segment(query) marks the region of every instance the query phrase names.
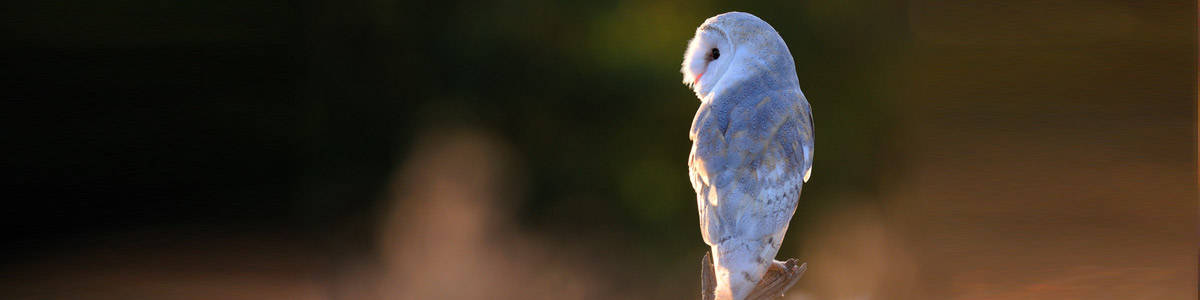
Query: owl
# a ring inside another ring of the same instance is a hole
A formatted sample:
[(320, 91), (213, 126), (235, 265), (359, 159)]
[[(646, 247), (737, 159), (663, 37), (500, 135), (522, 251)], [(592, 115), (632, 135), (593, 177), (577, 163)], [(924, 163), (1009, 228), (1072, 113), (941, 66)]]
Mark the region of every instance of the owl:
[(769, 268), (781, 268), (781, 263), (774, 260), (798, 203), (803, 185), (811, 174), (814, 141), (811, 108), (800, 88), (793, 60), (785, 43), (772, 26), (754, 15), (740, 12), (729, 12), (709, 18), (696, 31), (688, 46), (681, 69), (684, 83), (692, 88), (701, 102), (690, 129), (690, 138), (693, 142), (689, 158), (690, 180), (696, 192), (701, 234), (705, 243), (711, 246), (716, 284), (716, 299), (742, 300), (751, 292)]

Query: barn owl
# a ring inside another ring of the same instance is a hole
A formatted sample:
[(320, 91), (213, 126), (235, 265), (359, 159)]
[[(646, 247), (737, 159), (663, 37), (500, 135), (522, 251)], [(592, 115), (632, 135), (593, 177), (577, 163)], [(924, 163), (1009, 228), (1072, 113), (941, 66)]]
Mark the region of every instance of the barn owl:
[(753, 290), (768, 269), (782, 267), (781, 263), (774, 260), (798, 203), (802, 186), (810, 177), (813, 152), (813, 126), (810, 106), (800, 89), (793, 60), (787, 47), (774, 28), (754, 15), (738, 12), (729, 12), (709, 18), (697, 30), (686, 51), (681, 71), (684, 83), (692, 88), (701, 102), (689, 132), (693, 144), (689, 158), (691, 183), (697, 194), (701, 234), (705, 243), (711, 246), (716, 280), (716, 299), (742, 300)]

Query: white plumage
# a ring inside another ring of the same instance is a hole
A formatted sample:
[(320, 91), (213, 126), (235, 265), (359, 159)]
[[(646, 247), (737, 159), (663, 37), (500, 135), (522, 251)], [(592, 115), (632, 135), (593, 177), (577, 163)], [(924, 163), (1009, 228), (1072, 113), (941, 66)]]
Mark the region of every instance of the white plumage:
[(689, 134), (694, 143), (689, 158), (690, 178), (696, 191), (702, 236), (713, 252), (717, 299), (742, 300), (757, 284), (769, 267), (780, 264), (774, 260), (796, 208), (803, 183), (810, 177), (813, 151), (813, 127), (810, 107), (799, 87), (793, 60), (783, 40), (771, 26), (757, 17), (747, 13), (731, 12), (709, 18), (697, 29), (695, 37), (690, 41), (682, 66), (684, 82), (694, 90), (701, 102)]

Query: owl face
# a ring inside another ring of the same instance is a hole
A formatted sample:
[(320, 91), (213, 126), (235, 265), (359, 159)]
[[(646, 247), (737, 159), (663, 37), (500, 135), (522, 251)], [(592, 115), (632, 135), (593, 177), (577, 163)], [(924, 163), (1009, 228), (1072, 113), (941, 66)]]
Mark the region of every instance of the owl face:
[(683, 82), (693, 88), (697, 95), (702, 97), (710, 92), (714, 85), (724, 76), (737, 52), (736, 48), (718, 24), (706, 24), (698, 28), (695, 36), (690, 42), (684, 57), (681, 71), (684, 76)]
[(755, 74), (763, 74), (782, 79), (757, 84), (797, 85), (794, 64), (789, 50), (775, 29), (764, 21), (748, 13), (736, 12), (729, 12), (709, 18), (697, 29), (694, 37), (690, 40), (681, 69), (684, 76), (683, 82), (691, 87), (701, 101), (707, 101), (712, 95), (721, 94), (727, 87), (736, 86)]

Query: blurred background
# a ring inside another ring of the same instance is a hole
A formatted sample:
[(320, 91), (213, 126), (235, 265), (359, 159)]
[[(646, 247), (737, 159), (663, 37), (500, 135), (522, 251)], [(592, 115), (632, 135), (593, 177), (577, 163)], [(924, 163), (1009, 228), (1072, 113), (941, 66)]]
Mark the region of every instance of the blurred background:
[(991, 3), (938, 0), (886, 1), (422, 1), (63, 1), (8, 2), (1, 11), (5, 110), (4, 204), (0, 211), (0, 299), (698, 299), (700, 261), (707, 248), (700, 239), (694, 196), (687, 177), (688, 128), (699, 103), (678, 72), (685, 45), (703, 19), (731, 10), (751, 12), (772, 24), (788, 44), (815, 118), (817, 147), (814, 168), (779, 256), (808, 262), (809, 270), (787, 299), (1193, 299), (1197, 296), (1196, 3), (1188, 1), (1007, 1)]

